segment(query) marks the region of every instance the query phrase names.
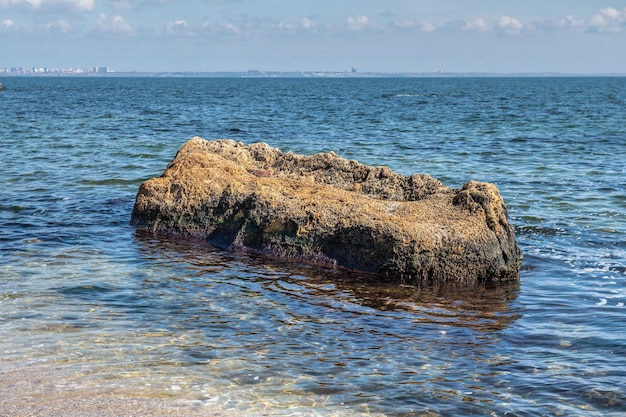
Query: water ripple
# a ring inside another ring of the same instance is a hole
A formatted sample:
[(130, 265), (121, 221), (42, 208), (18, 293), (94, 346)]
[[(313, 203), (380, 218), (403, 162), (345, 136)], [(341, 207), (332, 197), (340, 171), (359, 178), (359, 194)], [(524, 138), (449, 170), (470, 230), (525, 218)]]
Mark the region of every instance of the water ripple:
[[(127, 388), (135, 395), (185, 400), (193, 410), (207, 406), (249, 415), (529, 415), (617, 416), (626, 413), (626, 400), (620, 388), (626, 376), (626, 349), (621, 331), (626, 326), (626, 205), (623, 157), (626, 143), (625, 78), (248, 79), (62, 78), (10, 78), (11, 87), (0, 94), (3, 186), (0, 190), (0, 366), (25, 366), (42, 371), (53, 368), (56, 377), (66, 380), (82, 374), (82, 382), (113, 391)], [(494, 182), (503, 194), (525, 258), (520, 284), (467, 291), (452, 287), (420, 288), (374, 283), (370, 276), (279, 262), (256, 256), (223, 252), (198, 242), (161, 239), (135, 233), (128, 223), (138, 185), (145, 179), (160, 175), (182, 142), (197, 134), (211, 139), (229, 137), (246, 142), (265, 141), (283, 150), (307, 154), (330, 150), (363, 163), (388, 166), (404, 174), (427, 173), (455, 188), (472, 179)]]

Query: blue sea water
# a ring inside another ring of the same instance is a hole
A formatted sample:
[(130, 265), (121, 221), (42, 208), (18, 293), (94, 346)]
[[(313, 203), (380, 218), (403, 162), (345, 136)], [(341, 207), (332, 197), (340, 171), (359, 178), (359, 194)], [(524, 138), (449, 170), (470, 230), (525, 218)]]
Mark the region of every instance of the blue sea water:
[[(626, 409), (626, 77), (505, 78), (297, 78), (257, 79), (236, 78), (8, 77), (0, 101), (0, 368), (53, 369), (60, 376), (74, 375), (110, 390), (122, 387), (138, 395), (185, 401), (194, 410), (207, 406), (244, 415), (407, 416), (623, 416)], [(496, 183), (505, 200), (525, 260), (519, 285), (463, 291), (448, 289), (377, 286), (349, 274), (221, 251), (196, 242), (141, 235), (128, 224), (139, 183), (161, 173), (182, 143), (196, 134), (208, 139), (231, 138), (247, 143), (263, 141), (282, 150), (308, 154), (329, 150), (362, 163), (387, 166), (404, 174), (427, 173), (454, 188), (472, 179)]]

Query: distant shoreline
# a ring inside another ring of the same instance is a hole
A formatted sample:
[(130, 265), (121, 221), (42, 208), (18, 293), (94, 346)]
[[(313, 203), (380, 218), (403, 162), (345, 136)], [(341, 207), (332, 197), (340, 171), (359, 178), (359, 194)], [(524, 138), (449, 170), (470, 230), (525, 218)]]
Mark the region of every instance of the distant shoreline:
[(195, 72), (191, 71), (173, 72), (145, 72), (139, 71), (119, 72), (115, 71), (101, 72), (73, 72), (60, 70), (48, 72), (12, 71), (0, 72), (0, 76), (11, 77), (143, 77), (166, 78), (285, 78), (530, 78), (553, 77), (625, 77), (626, 73), (602, 73), (598, 74), (554, 73), (550, 72), (530, 73), (462, 72), (424, 72), (420, 73), (406, 72), (362, 72), (304, 71), (300, 72), (280, 71), (255, 71)]

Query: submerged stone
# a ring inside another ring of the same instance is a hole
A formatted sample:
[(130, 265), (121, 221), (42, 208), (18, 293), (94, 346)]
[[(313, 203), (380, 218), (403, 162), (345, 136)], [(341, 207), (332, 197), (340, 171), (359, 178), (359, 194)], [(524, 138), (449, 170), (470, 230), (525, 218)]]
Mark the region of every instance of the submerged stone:
[(203, 239), (218, 247), (234, 250), (253, 250), (284, 259), (296, 259), (394, 277), (405, 283), (455, 282), (469, 284), (518, 280), (523, 255), (516, 244), (513, 227), (508, 223), (506, 207), (495, 185), (471, 180), (461, 189), (451, 189), (426, 174), (403, 176), (385, 167), (371, 167), (338, 156), (332, 152), (306, 156), (284, 153), (264, 143), (246, 145), (230, 140), (208, 141), (195, 136), (182, 146), (161, 177), (151, 179), (140, 185), (131, 219), (133, 226), (154, 233)]

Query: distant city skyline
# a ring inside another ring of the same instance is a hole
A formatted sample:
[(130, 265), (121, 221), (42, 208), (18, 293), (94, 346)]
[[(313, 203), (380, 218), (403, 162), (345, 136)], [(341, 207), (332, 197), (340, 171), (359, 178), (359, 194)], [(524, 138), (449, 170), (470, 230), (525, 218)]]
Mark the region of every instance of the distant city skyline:
[(626, 0), (586, 0), (582, 2), (567, 0), (527, 0), (523, 2), (495, 0), (358, 0), (307, 0), (299, 1), (277, 0), (22, 0), (0, 0), (0, 40), (3, 44), (0, 68), (80, 68), (107, 67), (119, 72), (211, 72), (256, 70), (263, 71), (350, 71), (354, 67), (361, 72), (454, 73), (521, 73), (626, 74)]
[(12, 67), (0, 68), (0, 75), (13, 76), (83, 75), (122, 76), (156, 76), (165, 77), (170, 76), (245, 77), (309, 77), (313, 76), (324, 77), (449, 77), (562, 77), (590, 76), (626, 77), (626, 72), (622, 73), (571, 73), (549, 72), (517, 72), (509, 73), (487, 72), (448, 72), (442, 71), (420, 72), (359, 72), (355, 67), (349, 70), (327, 71), (320, 70), (290, 71), (273, 70), (269, 71), (252, 70), (242, 71), (138, 71), (134, 70), (124, 71), (118, 71), (109, 67), (72, 68), (26, 67)]
[(86, 68), (70, 68), (36, 67), (9, 66), (11, 67), (0, 67), (0, 74), (39, 74), (62, 73), (74, 73), (78, 74), (83, 73), (110, 73), (115, 71), (108, 67), (104, 66), (93, 66)]

